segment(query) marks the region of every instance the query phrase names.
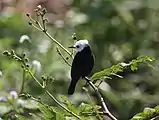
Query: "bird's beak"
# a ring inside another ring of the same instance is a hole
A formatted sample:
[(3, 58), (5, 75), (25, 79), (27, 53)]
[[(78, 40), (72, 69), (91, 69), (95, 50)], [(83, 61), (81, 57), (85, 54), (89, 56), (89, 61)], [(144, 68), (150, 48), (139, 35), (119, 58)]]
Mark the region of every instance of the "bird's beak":
[(76, 48), (73, 46), (69, 46), (71, 47), (67, 47), (70, 48)]

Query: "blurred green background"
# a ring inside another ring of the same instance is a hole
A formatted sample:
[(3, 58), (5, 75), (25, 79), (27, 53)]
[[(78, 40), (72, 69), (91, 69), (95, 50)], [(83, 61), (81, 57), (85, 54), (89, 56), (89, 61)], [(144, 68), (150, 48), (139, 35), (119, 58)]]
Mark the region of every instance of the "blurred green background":
[[(158, 58), (159, 54), (159, 10), (159, 0), (72, 0), (68, 6), (67, 4), (67, 9), (56, 8), (55, 10), (50, 10), (48, 17), (49, 17), (48, 32), (57, 40), (67, 48), (75, 42), (72, 38), (73, 33), (75, 32), (78, 39), (88, 39), (92, 48), (95, 58), (95, 65), (92, 74), (102, 70), (120, 62), (127, 62), (141, 55), (146, 55)], [(8, 3), (9, 5), (2, 6), (4, 2), (3, 0), (0, 3), (1, 4), (0, 23), (0, 53), (6, 50), (14, 49), (17, 54), (21, 55), (24, 51), (30, 60), (30, 62), (35, 70), (36, 77), (40, 79), (42, 75), (50, 75), (54, 77), (56, 81), (48, 86), (48, 90), (54, 95), (57, 96), (62, 94), (67, 96), (67, 91), (70, 80), (70, 67), (61, 59), (56, 50), (57, 45), (52, 42), (41, 32), (28, 25), (28, 20), (26, 17), (24, 12), (22, 12), (15, 7), (16, 4), (21, 5), (24, 1), (14, 1), (12, 6)], [(154, 64), (155, 69), (148, 68), (147, 66), (141, 66), (137, 72), (131, 72), (130, 69), (118, 74), (124, 77), (123, 78), (113, 77), (112, 75), (112, 80), (107, 80), (100, 85), (100, 89), (110, 110), (120, 120), (127, 120), (137, 113), (143, 110), (144, 107), (153, 107), (159, 104), (159, 63), (157, 60)], [(0, 83), (0, 95), (3, 96), (7, 95), (11, 89), (19, 91), (22, 83), (22, 70), (19, 63), (7, 58), (0, 54), (0, 67), (1, 72)], [(40, 96), (43, 101), (52, 105), (54, 104), (50, 98), (46, 96), (39, 86), (29, 77), (28, 77), (25, 84), (24, 91), (35, 96)], [(85, 83), (84, 81), (79, 81), (75, 94), (69, 98), (73, 104), (78, 104), (82, 101), (90, 103), (90, 101), (82, 88)], [(95, 95), (92, 89), (90, 93), (94, 101), (98, 103)], [(55, 13), (52, 11), (63, 11), (60, 13)], [(52, 6), (43, 5), (48, 9)], [(66, 57), (65, 53), (63, 53)]]

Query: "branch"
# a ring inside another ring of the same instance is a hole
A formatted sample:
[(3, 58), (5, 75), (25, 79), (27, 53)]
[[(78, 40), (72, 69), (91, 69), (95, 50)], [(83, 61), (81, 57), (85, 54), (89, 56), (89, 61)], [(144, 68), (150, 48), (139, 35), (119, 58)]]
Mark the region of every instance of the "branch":
[[(98, 110), (94, 109), (95, 104), (94, 103), (87, 89), (84, 88), (85, 92), (86, 92), (88, 97), (91, 102), (91, 104), (93, 108), (94, 112), (93, 110), (92, 115), (94, 113), (96, 117), (100, 120), (104, 120), (103, 119), (100, 115), (101, 114), (105, 115), (104, 114), (103, 112), (99, 112)], [(84, 114), (88, 114), (86, 113), (91, 114), (88, 112), (82, 112)]]
[(69, 113), (71, 114), (80, 120), (81, 120), (81, 118), (73, 112), (68, 109), (59, 102), (48, 90), (44, 89), (43, 85), (37, 80), (39, 79), (36, 79), (36, 78), (29, 69), (28, 70), (27, 68), (28, 72), (33, 79), (38, 83), (41, 88), (45, 90), (45, 92), (49, 97), (55, 101), (55, 103), (65, 110)]
[[(69, 56), (73, 58), (72, 54), (60, 43), (47, 32), (46, 27), (44, 16), (45, 14), (44, 12), (42, 16), (41, 15), (42, 24), (42, 26), (38, 20), (34, 20), (29, 14), (26, 14), (30, 21), (29, 24), (30, 25), (37, 29), (38, 30), (44, 32), (42, 33), (46, 33), (44, 34), (49, 38), (61, 48), (69, 55), (71, 55)], [(41, 12), (40, 10), (39, 12)], [(37, 25), (34, 25), (35, 24)]]
[(106, 115), (113, 120), (117, 120), (118, 119), (114, 117), (108, 109), (105, 102), (104, 101), (104, 100), (99, 91), (97, 87), (95, 87), (95, 86), (88, 77), (84, 77), (85, 80), (89, 83), (96, 93), (99, 99), (102, 104), (104, 114)]
[[(15, 54), (13, 50), (11, 52), (7, 51), (4, 51), (3, 54), (14, 59), (14, 60), (18, 61), (22, 64), (21, 68), (22, 67), (24, 71), (23, 72), (25, 73), (26, 72), (30, 73), (29, 74), (33, 79), (45, 92), (51, 99), (55, 101), (55, 103), (65, 110), (66, 111), (71, 114), (75, 117), (80, 120), (83, 120), (78, 115), (71, 111), (59, 102), (51, 93), (47, 90), (46, 89), (43, 85), (44, 84), (41, 84), (39, 80), (35, 77), (29, 68), (29, 64), (28, 63), (27, 64), (28, 60), (27, 61), (25, 60), (29, 58), (25, 58), (23, 57), (21, 58)], [(25, 77), (25, 75), (24, 73), (23, 75), (23, 81)]]
[(19, 93), (20, 95), (22, 93), (24, 89), (25, 77), (25, 70), (23, 68), (23, 76), (22, 83)]
[(67, 61), (69, 60), (65, 58), (64, 55), (63, 56), (59, 48), (57, 46), (57, 50), (56, 48), (57, 52), (65, 62), (67, 64), (71, 67), (72, 65)]
[[(47, 32), (45, 25), (46, 25), (44, 20), (44, 16), (46, 12), (47, 11), (43, 12), (42, 8), (38, 8), (36, 12), (37, 12), (38, 15), (39, 14), (40, 12), (42, 22), (42, 26), (38, 20), (33, 20), (28, 13), (27, 15), (29, 18), (31, 22), (32, 20), (47, 37), (48, 35), (48, 39), (49, 38), (62, 49), (73, 59), (73, 57), (71, 53), (60, 43)], [(106, 115), (112, 119), (113, 120), (117, 120), (109, 111), (107, 107), (105, 102), (104, 101), (103, 97), (101, 95), (98, 90), (98, 88), (96, 88), (92, 82), (86, 77), (84, 79), (88, 82), (95, 91), (97, 95), (100, 100), (100, 101), (102, 104), (103, 110), (105, 115)], [(53, 100), (59, 104), (58, 101), (57, 101), (56, 100), (51, 94), (46, 91), (45, 91)], [(65, 59), (63, 60), (68, 64)], [(61, 106), (61, 104), (59, 105), (63, 108), (63, 106)], [(66, 108), (64, 108), (64, 109), (68, 109)], [(67, 111), (70, 112), (72, 111)], [(78, 118), (77, 115), (76, 117)], [(37, 14), (37, 18), (38, 16)], [(31, 23), (30, 25), (32, 25)], [(63, 56), (62, 57), (63, 59)]]

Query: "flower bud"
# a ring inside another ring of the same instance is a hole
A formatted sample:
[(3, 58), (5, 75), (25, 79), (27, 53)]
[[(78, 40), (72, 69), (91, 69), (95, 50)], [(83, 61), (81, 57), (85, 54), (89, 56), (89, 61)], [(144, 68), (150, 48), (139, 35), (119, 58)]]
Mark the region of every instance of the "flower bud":
[(10, 91), (10, 95), (13, 99), (17, 99), (18, 97), (18, 96), (17, 92), (13, 90), (14, 91)]

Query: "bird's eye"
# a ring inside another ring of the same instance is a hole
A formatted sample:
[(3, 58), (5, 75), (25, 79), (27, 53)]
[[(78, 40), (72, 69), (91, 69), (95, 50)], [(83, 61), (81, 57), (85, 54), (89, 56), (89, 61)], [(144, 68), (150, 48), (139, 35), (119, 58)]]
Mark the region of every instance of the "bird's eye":
[(81, 46), (78, 45), (75, 47), (79, 48)]

